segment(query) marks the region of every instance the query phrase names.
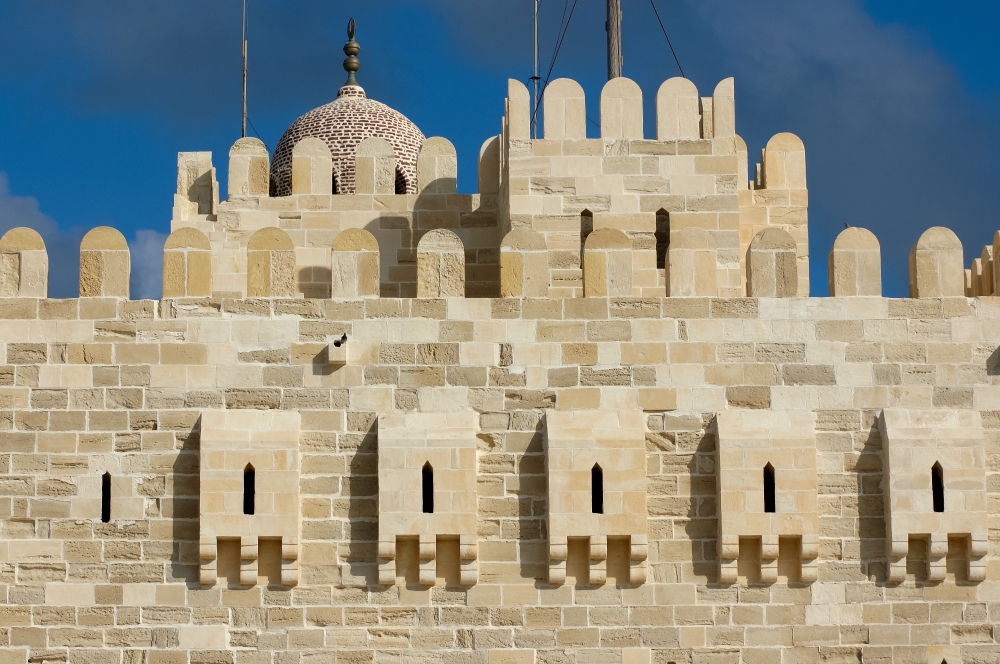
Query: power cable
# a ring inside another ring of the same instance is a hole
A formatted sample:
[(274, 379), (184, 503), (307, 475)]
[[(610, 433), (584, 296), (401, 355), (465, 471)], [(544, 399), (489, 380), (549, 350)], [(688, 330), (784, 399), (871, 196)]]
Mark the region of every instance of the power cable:
[(270, 155), (273, 154), (270, 149), (260, 136), (249, 117), (247, 117), (248, 122), (256, 137), (264, 143), (265, 147)]
[[(557, 41), (551, 62), (535, 109), (532, 115), (532, 122), (534, 122), (538, 110), (544, 97), (545, 91), (550, 81), (553, 70), (576, 8), (579, 0), (574, 0), (573, 4), (565, 21), (565, 25), (561, 25), (562, 31)], [(565, 4), (564, 6), (564, 17), (565, 15)], [(566, 5), (568, 5), (568, 0), (566, 0)]]
[(649, 0), (658, 21), (664, 36), (665, 37), (671, 52), (680, 72), (682, 77), (687, 78), (682, 68), (675, 50), (668, 35), (654, 2), (654, 0)]

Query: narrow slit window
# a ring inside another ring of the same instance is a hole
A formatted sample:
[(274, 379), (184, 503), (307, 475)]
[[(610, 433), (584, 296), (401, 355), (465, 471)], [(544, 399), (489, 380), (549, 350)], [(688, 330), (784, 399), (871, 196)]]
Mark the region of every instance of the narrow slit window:
[(592, 469), (592, 512), (595, 514), (604, 514), (604, 491), (603, 472), (599, 465), (595, 465)]
[(255, 511), (255, 470), (253, 466), (248, 464), (244, 471), (244, 482), (243, 513), (246, 515), (254, 515)]
[(106, 472), (102, 477), (102, 497), (101, 520), (102, 522), (107, 523), (111, 521), (111, 476), (109, 472)]
[(433, 469), (428, 461), (422, 468), (422, 509), (423, 513), (431, 514), (434, 513), (434, 502)]
[(940, 463), (935, 463), (932, 469), (932, 481), (933, 503), (933, 509), (935, 513), (943, 513), (945, 510), (945, 498), (944, 493), (943, 470)]
[(665, 269), (668, 264), (668, 253), (670, 238), (670, 219), (669, 212), (661, 208), (656, 214), (655, 238), (656, 244), (657, 269)]
[(775, 488), (775, 473), (772, 465), (768, 463), (763, 470), (764, 504), (764, 509), (765, 513), (776, 513)]
[(593, 231), (594, 223), (593, 213), (588, 210), (583, 210), (581, 214), (580, 248), (581, 270), (583, 267), (583, 259), (586, 240)]

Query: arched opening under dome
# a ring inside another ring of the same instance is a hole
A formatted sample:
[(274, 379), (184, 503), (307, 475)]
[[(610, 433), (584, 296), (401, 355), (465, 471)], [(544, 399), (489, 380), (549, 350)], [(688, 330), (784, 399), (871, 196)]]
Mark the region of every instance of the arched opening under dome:
[(401, 169), (397, 164), (395, 178), (395, 194), (402, 195), (407, 193), (407, 180)]

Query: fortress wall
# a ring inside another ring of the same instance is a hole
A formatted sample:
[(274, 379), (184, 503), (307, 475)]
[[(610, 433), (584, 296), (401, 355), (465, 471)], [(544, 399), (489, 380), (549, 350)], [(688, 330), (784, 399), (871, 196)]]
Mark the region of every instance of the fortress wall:
[[(670, 299), (376, 299), (331, 301), (292, 299), (183, 299), (154, 302), (91, 297), (77, 300), (1, 299), (0, 389), (0, 659), (5, 662), (276, 662), (417, 660), (443, 662), (532, 662), (855, 661), (927, 661), (929, 652), (954, 661), (987, 662), (1000, 656), (994, 633), (1000, 593), (997, 450), (1000, 443), (1000, 305), (994, 298)], [(725, 410), (809, 411), (814, 419), (818, 536), (814, 584), (787, 581), (794, 566), (779, 544), (775, 583), (755, 584), (752, 548), (733, 585), (719, 585), (719, 518), (715, 416)], [(580, 550), (570, 544), (564, 585), (549, 585), (546, 413), (551, 410), (644, 411), (647, 545), (644, 583), (626, 583), (609, 538), (605, 584), (581, 585)], [(888, 584), (881, 411), (890, 407), (934, 411), (973, 410), (981, 414), (990, 530), (984, 582), (966, 583), (963, 542), (950, 540), (943, 583), (927, 582), (928, 548), (919, 538), (909, 541), (905, 581)], [(417, 563), (417, 549), (396, 548), (397, 584), (378, 586), (378, 413), (477, 411), (478, 583), (464, 586), (454, 574), (462, 549), (440, 542), (435, 586), (420, 585), (431, 569)], [(297, 585), (286, 585), (269, 541), (260, 540), (257, 586), (239, 587), (241, 543), (219, 545), (217, 585), (199, 585), (200, 416), (220, 410), (295, 411), (299, 414)], [(102, 523), (98, 497), (103, 473), (112, 475), (111, 519)], [(349, 336), (344, 364), (331, 364), (330, 344)]]

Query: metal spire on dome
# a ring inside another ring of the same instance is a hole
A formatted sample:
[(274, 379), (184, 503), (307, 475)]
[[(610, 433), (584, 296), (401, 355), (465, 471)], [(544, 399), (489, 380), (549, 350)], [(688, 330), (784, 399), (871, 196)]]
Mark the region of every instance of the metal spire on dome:
[(344, 68), (348, 73), (348, 78), (345, 86), (353, 86), (360, 87), (355, 78), (355, 72), (359, 71), (360, 67), (360, 63), (357, 57), (361, 50), (359, 44), (355, 41), (356, 29), (355, 19), (351, 18), (348, 25), (348, 34), (349, 42), (345, 45), (343, 50), (348, 57), (344, 62)]

